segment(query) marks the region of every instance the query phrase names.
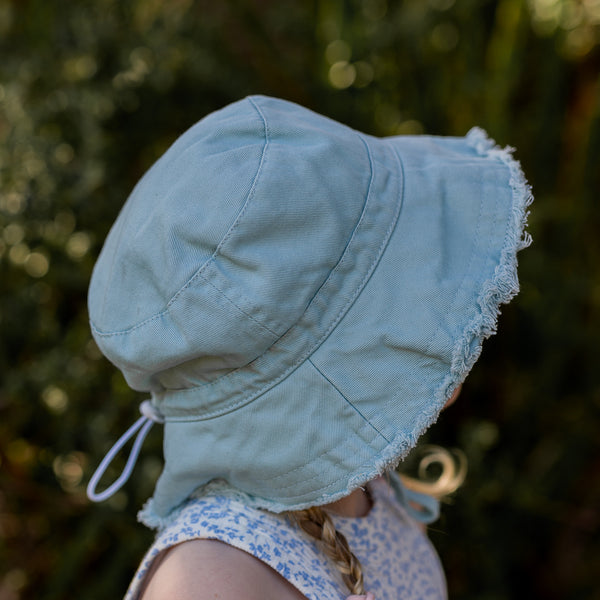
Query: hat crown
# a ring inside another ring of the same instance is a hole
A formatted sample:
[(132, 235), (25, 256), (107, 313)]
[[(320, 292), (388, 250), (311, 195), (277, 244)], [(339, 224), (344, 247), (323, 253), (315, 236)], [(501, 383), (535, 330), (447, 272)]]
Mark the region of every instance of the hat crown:
[(101, 350), (121, 369), (132, 388), (152, 391), (152, 402), (165, 420), (165, 466), (148, 511), (162, 520), (199, 486), (216, 479), (255, 497), (257, 505), (276, 511), (304, 508), (337, 500), (399, 461), (431, 423), (478, 358), (483, 340), (495, 331), (499, 307), (518, 292), (516, 253), (530, 241), (524, 230), (531, 194), (517, 161), (475, 128), (464, 138), (405, 136), (380, 139), (364, 135), (289, 102), (253, 96), (210, 115), (183, 135), (149, 171), (127, 201), (102, 250), (91, 282), (89, 302), (92, 330)]
[[(89, 293), (90, 316), (95, 336), (103, 352), (122, 370), (132, 387), (143, 390), (190, 386), (213, 379), (227, 371), (247, 364), (265, 351), (298, 320), (343, 253), (362, 212), (371, 175), (369, 155), (359, 135), (351, 129), (294, 104), (254, 96), (231, 105), (206, 117), (182, 135), (143, 177), (133, 191), (110, 232), (95, 269)], [(193, 360), (188, 371), (180, 365)]]

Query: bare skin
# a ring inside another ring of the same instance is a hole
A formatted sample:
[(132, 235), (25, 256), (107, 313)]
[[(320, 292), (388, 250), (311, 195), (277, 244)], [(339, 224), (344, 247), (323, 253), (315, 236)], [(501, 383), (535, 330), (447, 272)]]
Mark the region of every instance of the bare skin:
[[(200, 539), (184, 542), (169, 549), (158, 556), (147, 578), (147, 583), (140, 600), (167, 600), (173, 598), (183, 600), (307, 600), (304, 595), (268, 565), (247, 553), (217, 540)], [(342, 516), (356, 518), (366, 516), (371, 508), (371, 502), (367, 493), (360, 487), (345, 497), (324, 507), (330, 512)], [(454, 403), (463, 387), (459, 386), (447, 402), (444, 409)], [(365, 596), (349, 596), (347, 600), (374, 600), (372, 594)]]
[(452, 405), (456, 400), (460, 394), (462, 389), (462, 384), (460, 384), (455, 390), (453, 394), (449, 399), (444, 406), (444, 410), (445, 409)]
[(216, 540), (199, 539), (185, 542), (174, 547), (166, 552), (159, 564), (142, 596), (142, 600), (167, 600), (173, 598), (180, 600), (278, 600), (305, 600), (305, 596), (275, 571), (258, 559), (243, 551)]
[[(172, 598), (183, 600), (305, 600), (305, 596), (274, 570), (258, 559), (243, 551), (216, 540), (198, 539), (179, 544), (166, 551), (156, 559), (141, 598), (143, 600), (166, 600)], [(348, 517), (362, 517), (369, 513), (371, 502), (365, 491), (359, 488), (347, 496), (326, 506), (332, 513)]]

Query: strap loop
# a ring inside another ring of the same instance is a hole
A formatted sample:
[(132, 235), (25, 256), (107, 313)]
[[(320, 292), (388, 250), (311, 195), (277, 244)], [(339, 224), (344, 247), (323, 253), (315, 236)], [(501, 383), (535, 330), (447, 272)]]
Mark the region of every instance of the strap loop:
[(439, 506), (439, 501), (435, 498), (426, 494), (414, 491), (415, 490), (405, 489), (407, 502), (404, 506), (411, 517), (417, 521), (425, 524), (429, 524), (436, 521), (439, 517), (440, 513)]
[[(87, 497), (94, 502), (101, 502), (111, 497), (126, 483), (132, 472), (143, 443), (153, 423), (164, 423), (164, 418), (150, 401), (146, 400), (140, 406), (141, 417), (124, 433), (108, 452), (94, 473), (87, 486)], [(96, 492), (96, 487), (110, 464), (121, 449), (137, 432), (137, 435), (122, 473), (107, 489), (100, 493)]]
[(397, 473), (390, 471), (390, 483), (395, 493), (397, 499), (407, 512), (412, 519), (425, 524), (430, 524), (438, 519), (440, 513), (439, 500), (429, 495), (412, 490), (406, 487)]

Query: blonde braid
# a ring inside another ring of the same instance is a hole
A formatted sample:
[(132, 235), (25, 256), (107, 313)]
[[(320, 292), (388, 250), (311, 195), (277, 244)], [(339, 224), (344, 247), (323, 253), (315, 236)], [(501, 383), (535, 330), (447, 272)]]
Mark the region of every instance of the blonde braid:
[(351, 594), (360, 595), (365, 595), (361, 564), (349, 547), (347, 540), (343, 534), (337, 531), (329, 515), (319, 506), (288, 513), (289, 517), (298, 524), (301, 529), (321, 543), (323, 551), (334, 562)]

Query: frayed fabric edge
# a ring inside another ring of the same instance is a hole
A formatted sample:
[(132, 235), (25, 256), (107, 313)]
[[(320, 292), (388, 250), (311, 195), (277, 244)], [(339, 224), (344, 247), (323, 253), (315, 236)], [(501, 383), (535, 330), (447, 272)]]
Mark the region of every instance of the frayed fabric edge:
[[(297, 510), (334, 501), (345, 496), (374, 477), (396, 468), (414, 447), (421, 436), (436, 421), (445, 402), (466, 377), (481, 354), (483, 341), (495, 333), (501, 305), (509, 302), (520, 292), (517, 271), (517, 253), (532, 244), (532, 238), (526, 229), (529, 213), (528, 208), (533, 201), (531, 187), (527, 182), (519, 162), (512, 157), (514, 149), (510, 147), (501, 148), (480, 127), (473, 127), (465, 137), (465, 142), (481, 156), (498, 160), (506, 165), (510, 174), (508, 184), (512, 191), (512, 205), (511, 218), (499, 262), (492, 278), (484, 283), (477, 300), (479, 311), (476, 317), (467, 324), (453, 349), (449, 374), (438, 388), (429, 410), (423, 413), (412, 434), (396, 443), (392, 443), (380, 454), (378, 459), (351, 478), (345, 490), (334, 494), (325, 494), (313, 501), (287, 505), (280, 502), (268, 501), (241, 493), (245, 501), (253, 507), (278, 512)], [(138, 520), (150, 528), (161, 530), (174, 521), (182, 510), (183, 504), (175, 508), (163, 517), (156, 513), (152, 497), (138, 514)], [(210, 491), (233, 495), (241, 494), (225, 482), (213, 481), (198, 489), (191, 497)]]
[(512, 191), (512, 202), (511, 221), (508, 227), (504, 244), (494, 276), (483, 285), (477, 301), (481, 312), (467, 326), (455, 345), (452, 356), (451, 371), (440, 391), (441, 396), (449, 389), (455, 387), (462, 382), (480, 355), (483, 341), (496, 333), (501, 304), (509, 303), (519, 292), (519, 285), (517, 269), (517, 253), (532, 244), (532, 239), (526, 229), (529, 213), (528, 208), (533, 201), (532, 190), (526, 179), (519, 163), (512, 156), (514, 149), (510, 147), (501, 148), (481, 129), (476, 127), (470, 130), (466, 137), (466, 142), (480, 155), (501, 161), (509, 170), (510, 177), (508, 183)]
[(154, 498), (149, 498), (142, 508), (137, 514), (137, 520), (151, 529), (159, 531), (167, 527), (176, 520), (181, 510), (181, 507), (176, 508), (169, 512), (166, 516), (162, 517), (158, 515), (154, 508)]
[(193, 492), (179, 505), (174, 508), (165, 516), (160, 516), (155, 508), (155, 503), (153, 498), (149, 499), (138, 513), (137, 517), (138, 521), (150, 528), (160, 531), (172, 524), (177, 518), (189, 500), (207, 495), (220, 496), (239, 501), (252, 508), (268, 510), (277, 514), (291, 509), (283, 504), (266, 501), (249, 493), (237, 489), (232, 486), (224, 479), (215, 479), (199, 487)]
[(498, 160), (510, 170), (508, 184), (512, 192), (512, 203), (511, 218), (507, 231), (499, 262), (492, 278), (483, 284), (477, 300), (479, 312), (466, 326), (455, 344), (452, 354), (450, 372), (436, 392), (434, 410), (429, 414), (425, 415), (414, 441), (429, 427), (435, 422), (443, 405), (457, 387), (463, 382), (481, 354), (483, 341), (496, 333), (499, 314), (501, 305), (509, 303), (519, 292), (519, 284), (517, 270), (517, 253), (532, 244), (532, 237), (526, 230), (529, 213), (528, 208), (533, 201), (532, 190), (526, 179), (519, 162), (513, 158), (514, 149), (510, 147), (501, 148), (480, 127), (474, 127), (468, 133), (465, 138), (468, 145), (474, 149), (480, 156)]
[[(526, 179), (519, 162), (513, 158), (514, 149), (510, 147), (501, 148), (480, 127), (473, 127), (465, 137), (466, 143), (481, 156), (501, 161), (509, 170), (508, 184), (512, 192), (512, 203), (511, 218), (498, 264), (492, 278), (484, 283), (476, 302), (480, 309), (476, 317), (467, 324), (453, 349), (449, 373), (435, 393), (435, 400), (428, 411), (423, 413), (411, 436), (387, 447), (376, 466), (379, 473), (395, 469), (414, 447), (423, 433), (436, 422), (444, 404), (458, 386), (463, 383), (470, 371), (481, 354), (483, 341), (496, 333), (500, 307), (513, 299), (519, 291), (519, 284), (517, 272), (517, 253), (532, 244), (532, 237), (526, 230), (529, 213), (528, 208), (534, 200), (531, 188)], [(364, 483), (365, 473), (353, 477), (348, 487), (352, 489)]]

